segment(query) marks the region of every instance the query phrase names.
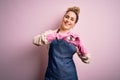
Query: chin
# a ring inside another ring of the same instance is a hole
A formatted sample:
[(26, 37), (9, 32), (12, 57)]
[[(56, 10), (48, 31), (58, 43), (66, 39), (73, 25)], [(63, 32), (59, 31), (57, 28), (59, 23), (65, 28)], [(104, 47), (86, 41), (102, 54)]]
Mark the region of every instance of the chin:
[(71, 27), (67, 26), (62, 27), (67, 30), (70, 29), (70, 28)]
[(68, 30), (72, 28), (70, 27), (72, 26), (63, 24), (62, 27), (63, 29)]

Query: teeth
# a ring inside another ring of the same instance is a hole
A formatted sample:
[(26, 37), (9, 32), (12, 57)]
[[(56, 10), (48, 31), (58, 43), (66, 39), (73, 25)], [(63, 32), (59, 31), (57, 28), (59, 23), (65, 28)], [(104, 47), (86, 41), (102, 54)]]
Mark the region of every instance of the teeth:
[(65, 25), (71, 25), (69, 23), (65, 23)]

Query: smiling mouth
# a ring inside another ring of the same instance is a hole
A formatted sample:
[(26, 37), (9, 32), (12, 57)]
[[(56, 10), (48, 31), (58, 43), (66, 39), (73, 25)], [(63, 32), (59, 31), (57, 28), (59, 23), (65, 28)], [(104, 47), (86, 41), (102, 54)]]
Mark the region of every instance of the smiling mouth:
[(70, 23), (66, 22), (63, 23), (66, 25), (70, 25)]

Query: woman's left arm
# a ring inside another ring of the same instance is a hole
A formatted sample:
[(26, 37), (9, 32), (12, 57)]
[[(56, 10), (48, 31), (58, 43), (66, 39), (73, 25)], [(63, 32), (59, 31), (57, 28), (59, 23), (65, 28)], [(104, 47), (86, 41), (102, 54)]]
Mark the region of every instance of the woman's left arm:
[(78, 55), (82, 62), (86, 63), (87, 64), (91, 63), (90, 62), (90, 56), (88, 52), (87, 55), (83, 56), (80, 52), (77, 52)]
[(82, 61), (83, 62), (88, 64), (89, 62), (90, 64), (90, 55), (87, 51), (80, 39), (78, 36), (77, 40), (77, 44), (78, 42), (77, 47), (77, 53), (79, 57)]

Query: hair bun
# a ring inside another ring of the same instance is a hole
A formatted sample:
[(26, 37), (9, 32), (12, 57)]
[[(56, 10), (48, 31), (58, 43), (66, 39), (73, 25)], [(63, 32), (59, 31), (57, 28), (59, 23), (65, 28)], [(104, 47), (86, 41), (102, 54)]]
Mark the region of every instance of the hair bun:
[(78, 15), (80, 12), (80, 8), (75, 6), (73, 7), (68, 8), (67, 12), (72, 11), (76, 12)]

